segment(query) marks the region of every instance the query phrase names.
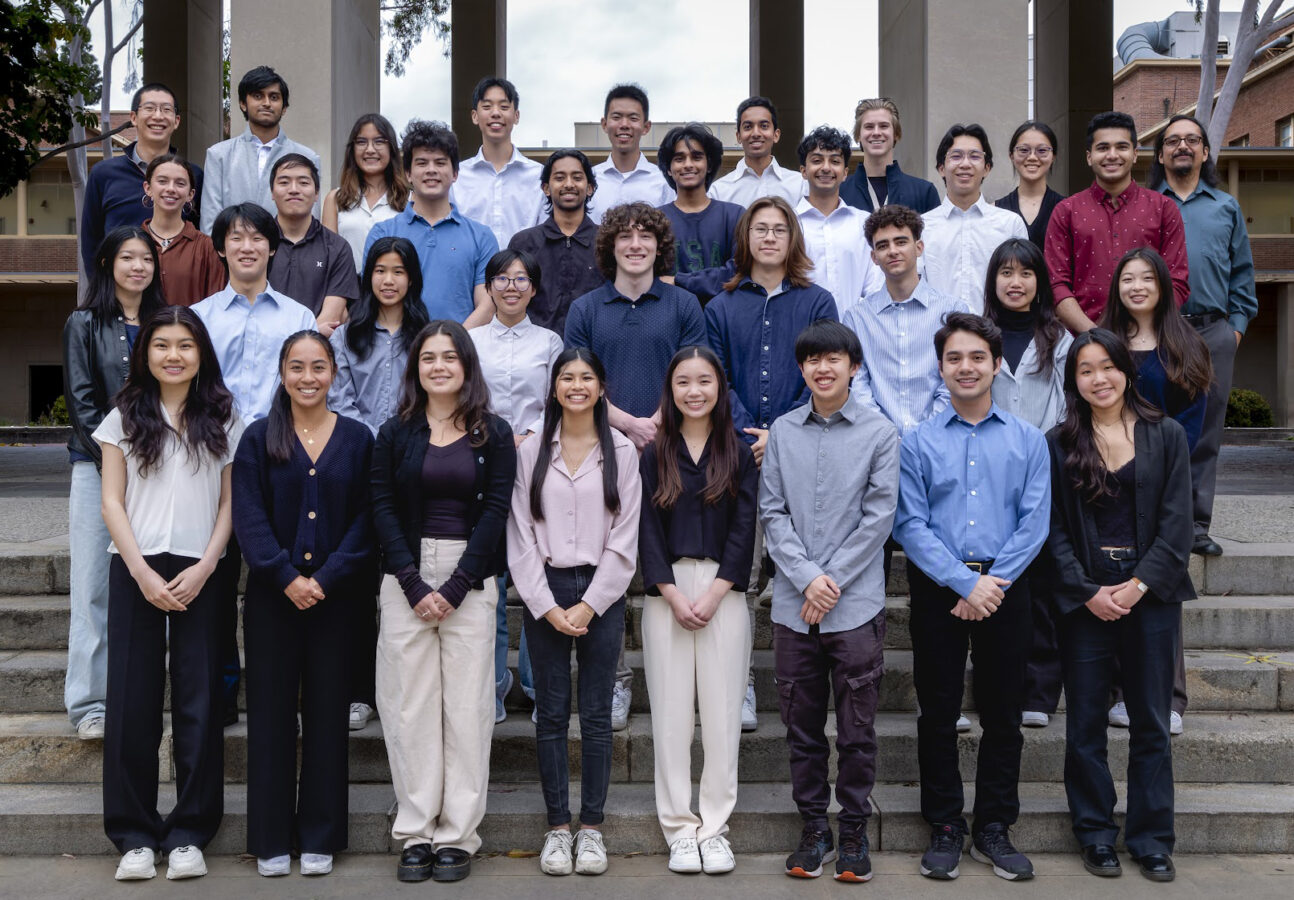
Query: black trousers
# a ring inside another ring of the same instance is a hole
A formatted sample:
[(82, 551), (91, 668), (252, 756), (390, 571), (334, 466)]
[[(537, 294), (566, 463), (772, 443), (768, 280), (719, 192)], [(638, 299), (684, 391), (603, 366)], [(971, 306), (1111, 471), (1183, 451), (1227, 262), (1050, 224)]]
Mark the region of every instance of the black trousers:
[(1022, 710), (1054, 714), (1057, 710), (1063, 679), (1062, 666), (1056, 632), (1057, 613), (1052, 592), (1055, 575), (1050, 555), (1045, 545), (1022, 577), (1028, 582), (1031, 597), (1032, 637), (1026, 670), (1026, 687)]
[(241, 575), (242, 557), (236, 537), (231, 535), (225, 554), (219, 562), (211, 580), (220, 586), (219, 648), (222, 682), (222, 692), (226, 710), (238, 710), (238, 698), (241, 676), (241, 662), (237, 640), (238, 612), (238, 583)]
[[(220, 672), (219, 635), (221, 586), (214, 574), (184, 612), (164, 612), (146, 601), (122, 559), (114, 553), (109, 568), (108, 669), (103, 770), (103, 802), (105, 831), (120, 853), (139, 848), (167, 851), (186, 845), (206, 846), (218, 829), (223, 815), (223, 707)], [(158, 752), (162, 737), (164, 693), (167, 671), (168, 627), (176, 806), (164, 819), (158, 812)], [(144, 558), (167, 582), (197, 560), (163, 553)]]
[(350, 684), (348, 694), (348, 703), (362, 702), (376, 709), (375, 673), (378, 632), (378, 606), (377, 597), (383, 573), (375, 565), (364, 581), (371, 585), (369, 593), (358, 595), (348, 604), (351, 612), (350, 632), (351, 636), (351, 649)]
[(974, 814), (976, 832), (991, 823), (1014, 825), (1019, 813), (1018, 783), (1023, 739), (1020, 729), (1026, 664), (1031, 636), (1031, 603), (1027, 577), (1010, 585), (998, 610), (982, 621), (968, 622), (949, 614), (959, 599), (957, 593), (934, 582), (910, 562), (907, 567), (911, 596), (910, 628), (913, 648), (914, 678), (920, 712), (918, 719), (918, 753), (922, 817), (932, 825), (951, 824), (965, 829), (963, 788), (958, 763), (956, 723), (961, 706), (968, 646), (973, 667), (973, 696), (983, 730), (978, 754)]
[[(348, 722), (352, 604), (371, 587), (366, 578), (332, 591), (325, 600), (306, 610), (298, 610), (282, 591), (250, 577), (243, 607), (248, 729), (248, 852), (264, 859), (293, 851), (330, 854), (346, 849), (348, 806)], [(296, 720), (299, 696), (301, 717), (301, 763), (298, 789)]]

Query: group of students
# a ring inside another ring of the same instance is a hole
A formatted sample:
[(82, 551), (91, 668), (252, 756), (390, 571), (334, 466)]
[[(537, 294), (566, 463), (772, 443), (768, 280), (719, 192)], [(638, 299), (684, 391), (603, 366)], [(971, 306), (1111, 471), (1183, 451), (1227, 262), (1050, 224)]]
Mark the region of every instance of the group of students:
[[(1196, 457), (1221, 372), (1193, 323), (1179, 312), (1193, 240), (1173, 202), (1130, 181), (1136, 134), (1127, 116), (1106, 112), (1088, 127), (1094, 188), (1066, 200), (1045, 187), (1056, 139), (1045, 123), (1024, 122), (1009, 142), (1021, 185), (994, 208), (978, 192), (993, 159), (983, 128), (954, 125), (936, 150), (948, 197), (893, 163), (899, 113), (889, 100), (862, 100), (854, 118), (865, 161), (849, 175), (850, 137), (823, 126), (800, 143), (801, 175), (776, 165), (776, 110), (762, 97), (741, 103), (737, 128), (747, 158), (719, 180), (722, 145), (697, 124), (670, 131), (652, 168), (637, 145), (650, 124), (641, 88), (614, 87), (604, 109), (613, 157), (595, 168), (579, 150), (558, 150), (540, 167), (510, 145), (518, 97), (505, 79), (483, 80), (472, 101), (484, 148), (460, 167), (453, 132), (415, 121), (400, 143), (381, 115), (361, 117), (319, 221), (317, 160), (278, 129), (289, 91), (277, 72), (260, 66), (238, 86), (249, 132), (208, 152), (205, 177), (173, 152), (155, 153), (141, 171), (152, 218), (109, 229), (90, 256), (87, 300), (64, 329), (72, 451), (72, 615), (67, 708), (82, 737), (104, 737), (104, 826), (122, 854), (118, 878), (151, 878), (161, 850), (171, 879), (204, 874), (202, 851), (221, 821), (222, 724), (238, 720), (237, 582), (247, 562), (243, 613), (248, 725), (248, 845), (262, 874), (326, 873), (346, 843), (346, 733), (380, 714), (398, 802), (399, 879), (455, 881), (468, 875), (486, 805), (491, 728), (507, 714), (507, 582), (524, 601), (520, 686), (534, 701), (537, 759), (549, 824), (539, 863), (551, 875), (605, 871), (604, 817), (614, 730), (627, 724), (632, 676), (624, 656), (626, 589), (641, 568), (643, 657), (656, 756), (656, 801), (673, 871), (723, 873), (736, 865), (725, 833), (736, 800), (739, 734), (757, 727), (751, 643), (761, 583), (770, 569), (776, 679), (803, 834), (787, 873), (814, 878), (833, 857), (839, 881), (871, 878), (866, 835), (891, 551), (905, 549), (911, 593), (922, 810), (933, 831), (922, 874), (955, 878), (966, 835), (956, 744), (968, 647), (982, 730), (971, 853), (1007, 879), (1031, 877), (1031, 863), (1012, 847), (1023, 724), (1043, 726), (1067, 689), (1067, 791), (1086, 866), (1097, 874), (1119, 874), (1104, 724), (1131, 724), (1127, 845), (1149, 878), (1173, 877), (1171, 746), (1185, 702), (1178, 602), (1193, 595), (1185, 563), (1202, 538)], [(156, 758), (168, 642), (178, 805), (164, 821), (156, 812)], [(568, 792), (572, 650), (579, 666), (582, 805), (574, 834)], [(1092, 210), (1146, 226), (1127, 251), (1091, 240)], [(153, 119), (179, 120), (170, 91), (150, 84), (135, 97), (141, 144)], [(828, 825), (826, 709), (835, 703), (839, 846)], [(1240, 248), (1231, 242), (1233, 352), (1249, 316)], [(693, 705), (700, 710), (704, 758), (698, 812), (691, 811)], [(188, 220), (200, 184), (206, 237)], [(1188, 129), (1164, 154), (1201, 147)]]

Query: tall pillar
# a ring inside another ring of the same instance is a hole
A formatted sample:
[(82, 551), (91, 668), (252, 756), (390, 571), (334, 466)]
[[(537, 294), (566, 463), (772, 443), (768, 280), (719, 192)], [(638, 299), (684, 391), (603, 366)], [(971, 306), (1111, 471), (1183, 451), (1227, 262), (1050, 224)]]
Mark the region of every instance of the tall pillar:
[(327, 191), (334, 185), (350, 129), (358, 116), (379, 110), (380, 24), (379, 0), (245, 0), (231, 0), (231, 132), (236, 135), (246, 127), (237, 103), (237, 85), (243, 74), (257, 65), (270, 65), (289, 83), (291, 103), (282, 121), (287, 136), (315, 150), (321, 158), (321, 190)]
[(1290, 427), (1294, 422), (1294, 284), (1284, 283), (1277, 286), (1276, 295), (1276, 371), (1277, 375), (1275, 396), (1273, 404), (1274, 424), (1279, 427)]
[(749, 52), (750, 68), (750, 94), (767, 96), (777, 106), (781, 138), (775, 149), (775, 156), (780, 165), (799, 171), (797, 147), (804, 134), (805, 101), (804, 18), (804, 0), (750, 0)]
[(201, 165), (207, 147), (223, 139), (223, 114), (221, 94), (222, 66), (221, 54), (223, 25), (221, 0), (146, 0), (144, 8), (143, 42), (145, 47), (143, 81), (164, 83), (175, 92), (181, 107), (180, 124), (173, 139), (175, 146), (189, 159)]
[(466, 0), (452, 3), (451, 56), (451, 126), (459, 141), (460, 159), (467, 159), (475, 155), (481, 145), (479, 129), (471, 122), (471, 94), (476, 84), (483, 78), (493, 76), (506, 77), (506, 58), (507, 0)]
[(1087, 122), (1097, 113), (1109, 110), (1113, 107), (1113, 47), (1112, 0), (1035, 0), (1035, 117), (1050, 124), (1057, 134), (1059, 157), (1053, 169), (1051, 187), (1067, 195), (1091, 183), (1091, 174), (1085, 160), (1085, 139)]
[(16, 236), (23, 237), (28, 236), (28, 183), (25, 179), (17, 182), (16, 191)]
[(937, 144), (948, 127), (956, 123), (982, 125), (988, 133), (996, 163), (984, 186), (984, 195), (993, 200), (1011, 191), (1012, 167), (1005, 151), (1014, 128), (1028, 116), (1027, 3), (1023, 0), (976, 0), (972, 7), (963, 0), (879, 0), (879, 94), (892, 98), (900, 109), (903, 135), (895, 154), (903, 171), (930, 179), (943, 190), (934, 162)]

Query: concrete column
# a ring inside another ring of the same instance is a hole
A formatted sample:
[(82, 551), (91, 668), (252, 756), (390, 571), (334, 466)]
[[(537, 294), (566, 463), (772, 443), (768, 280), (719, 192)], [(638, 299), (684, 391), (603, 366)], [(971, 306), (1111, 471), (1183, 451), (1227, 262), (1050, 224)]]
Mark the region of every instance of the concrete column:
[(23, 237), (28, 236), (28, 184), (25, 179), (17, 183), (15, 196), (16, 202), (16, 236)]
[(1060, 154), (1052, 173), (1051, 186), (1066, 195), (1091, 183), (1091, 174), (1085, 160), (1085, 138), (1087, 122), (1097, 113), (1111, 109), (1113, 105), (1113, 67), (1112, 0), (1035, 0), (1035, 117), (1049, 123), (1057, 133)]
[(1274, 424), (1279, 427), (1289, 427), (1294, 421), (1294, 284), (1284, 283), (1277, 286), (1276, 297), (1276, 391), (1273, 400)]
[(245, 128), (245, 121), (237, 105), (237, 85), (243, 74), (257, 65), (270, 65), (289, 83), (290, 105), (283, 119), (283, 127), (289, 137), (315, 150), (322, 160), (321, 191), (327, 191), (335, 184), (350, 127), (360, 115), (379, 110), (380, 22), (379, 0), (246, 0), (231, 0), (231, 133), (238, 134)]
[(797, 147), (804, 134), (805, 101), (804, 16), (804, 0), (750, 0), (749, 52), (750, 68), (750, 94), (769, 97), (777, 108), (781, 138), (775, 149), (775, 157), (782, 166), (798, 171)]
[(935, 148), (946, 129), (954, 123), (983, 125), (988, 134), (997, 162), (984, 185), (984, 195), (993, 200), (1011, 191), (1013, 180), (1006, 144), (1015, 127), (1028, 116), (1028, 25), (1026, 0), (978, 0), (972, 5), (962, 0), (879, 0), (880, 95), (892, 98), (900, 108), (903, 137), (896, 149), (896, 157), (904, 171), (930, 179), (942, 190), (942, 185), (935, 166)]
[(454, 0), (452, 4), (451, 57), (451, 126), (459, 141), (461, 159), (468, 159), (477, 153), (481, 145), (479, 129), (471, 122), (471, 94), (476, 84), (483, 78), (493, 76), (506, 77), (506, 62), (507, 0)]
[(144, 10), (144, 82), (162, 82), (176, 92), (181, 106), (181, 121), (173, 140), (177, 148), (188, 158), (200, 165), (207, 147), (224, 139), (223, 111), (221, 98), (223, 17), (221, 0), (146, 0)]
[(1238, 197), (1240, 188), (1240, 167), (1239, 160), (1233, 157), (1227, 160), (1227, 191), (1234, 197)]

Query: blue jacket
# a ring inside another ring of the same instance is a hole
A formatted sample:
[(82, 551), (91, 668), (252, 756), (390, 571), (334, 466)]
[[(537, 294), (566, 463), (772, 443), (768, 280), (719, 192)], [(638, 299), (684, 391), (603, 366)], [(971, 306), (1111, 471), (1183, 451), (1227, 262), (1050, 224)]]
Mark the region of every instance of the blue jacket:
[[(937, 190), (932, 183), (924, 179), (903, 173), (895, 160), (889, 164), (886, 170), (887, 195), (885, 205), (898, 204), (914, 209), (917, 213), (925, 213), (939, 206), (941, 201)], [(866, 181), (866, 174), (861, 162), (853, 173), (841, 183), (840, 196), (844, 202), (854, 207), (874, 212)]]

